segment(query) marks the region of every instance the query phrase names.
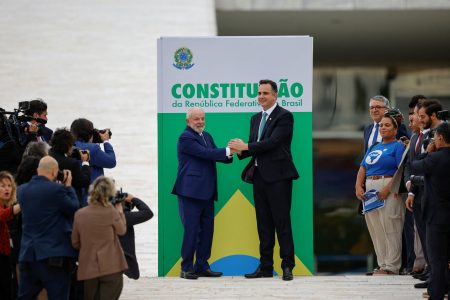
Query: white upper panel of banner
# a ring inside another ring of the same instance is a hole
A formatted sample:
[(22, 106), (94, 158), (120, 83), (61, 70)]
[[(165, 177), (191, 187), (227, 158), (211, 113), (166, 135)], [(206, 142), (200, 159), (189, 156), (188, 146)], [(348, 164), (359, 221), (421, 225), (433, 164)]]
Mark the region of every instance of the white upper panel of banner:
[(183, 113), (193, 107), (201, 107), (207, 112), (256, 112), (261, 110), (258, 100), (258, 82), (262, 79), (269, 79), (275, 81), (278, 85), (278, 94), (277, 103), (283, 107), (293, 112), (312, 112), (313, 38), (308, 36), (281, 36), (279, 37), (222, 37), (188, 38), (163, 37), (158, 40), (158, 113)]

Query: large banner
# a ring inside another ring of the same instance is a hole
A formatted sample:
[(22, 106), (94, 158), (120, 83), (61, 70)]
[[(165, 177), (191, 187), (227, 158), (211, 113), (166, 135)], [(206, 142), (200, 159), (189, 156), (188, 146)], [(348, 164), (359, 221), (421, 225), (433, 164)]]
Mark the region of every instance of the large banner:
[[(279, 84), (278, 104), (294, 113), (294, 135), (292, 143), (292, 152), (295, 164), (301, 176), (294, 182), (291, 214), (296, 258), (296, 267), (293, 271), (295, 275), (311, 275), (314, 267), (313, 257), (312, 186), (312, 68), (313, 41), (311, 37), (305, 36), (286, 37), (222, 37), (200, 38), (159, 38), (158, 43), (158, 141), (159, 207), (158, 211), (159, 227), (159, 276), (180, 276), (180, 253), (183, 231), (178, 209), (177, 197), (171, 193), (177, 172), (177, 139), (186, 126), (186, 111), (193, 107), (202, 107), (206, 113), (206, 129), (213, 137), (218, 147), (225, 147), (230, 139), (238, 137), (247, 142), (249, 135), (250, 119), (253, 114), (262, 110), (257, 101), (258, 83), (260, 79), (271, 79)], [(252, 190), (252, 185), (242, 182), (240, 175), (248, 161), (235, 158), (232, 164), (217, 164), (218, 174), (218, 200), (215, 204), (215, 226), (212, 255), (209, 261), (213, 270), (222, 271), (226, 275), (241, 275), (255, 271), (259, 263), (259, 246)], [(278, 243), (273, 254), (275, 272), (281, 273)]]

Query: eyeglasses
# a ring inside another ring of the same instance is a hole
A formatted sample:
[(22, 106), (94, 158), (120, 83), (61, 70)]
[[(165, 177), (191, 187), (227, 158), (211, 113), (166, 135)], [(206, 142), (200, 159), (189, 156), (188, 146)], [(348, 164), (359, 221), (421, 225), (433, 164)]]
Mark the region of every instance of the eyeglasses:
[(375, 110), (373, 109), (378, 110), (383, 109), (386, 107), (384, 106), (370, 106), (370, 108), (369, 106), (370, 110)]

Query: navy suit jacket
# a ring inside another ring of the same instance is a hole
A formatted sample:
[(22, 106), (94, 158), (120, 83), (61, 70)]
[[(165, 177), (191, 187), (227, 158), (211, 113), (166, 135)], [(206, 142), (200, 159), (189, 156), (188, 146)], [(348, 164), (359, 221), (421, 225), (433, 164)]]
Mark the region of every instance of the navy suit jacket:
[(259, 142), (257, 141), (260, 122), (263, 114), (260, 112), (251, 117), (250, 132), (248, 144), (248, 151), (243, 151), (239, 158), (242, 159), (251, 156), (252, 158), (242, 172), (241, 178), (251, 184), (253, 179), (249, 178), (249, 173), (255, 164), (255, 159), (257, 159), (258, 169), (264, 181), (272, 183), (273, 182), (284, 180), (293, 180), (300, 177), (293, 162), (291, 151), (291, 145), (293, 134), (293, 129), (294, 119), (292, 113), (277, 104), (267, 120)]
[(21, 207), (22, 215), (22, 235), (19, 262), (31, 262), (46, 259), (50, 257), (76, 257), (77, 253), (71, 243), (71, 237), (73, 217), (75, 212), (79, 206), (77, 197), (72, 187), (64, 187), (63, 185), (50, 181), (47, 177), (35, 175), (29, 182), (18, 187), (17, 196)]
[[(78, 140), (75, 142), (75, 146), (82, 150), (89, 150), (90, 154), (90, 158), (89, 162), (91, 170), (91, 183), (98, 177), (104, 175), (103, 168), (114, 168), (116, 165), (116, 158), (114, 150), (110, 143), (104, 143), (104, 152), (97, 143), (93, 143), (85, 142)], [(81, 167), (81, 161), (80, 164)]]
[(203, 136), (205, 140), (199, 134), (189, 127), (187, 127), (180, 136), (178, 140), (177, 148), (178, 156), (178, 169), (176, 181), (173, 188), (172, 193), (179, 196), (187, 197), (202, 200), (217, 200), (217, 180), (216, 161), (228, 163), (232, 162), (232, 158), (227, 158), (225, 148), (217, 148), (211, 135), (204, 131)]
[[(374, 126), (374, 124), (372, 123), (364, 128), (364, 153), (366, 153), (368, 149), (368, 142), (369, 138)], [(403, 136), (408, 136), (406, 137), (410, 138), (410, 134), (405, 125), (403, 124), (401, 124), (397, 131), (397, 133), (396, 138), (399, 139)]]
[(450, 179), (450, 148), (442, 148), (437, 151), (432, 153), (428, 153), (423, 159), (418, 159), (411, 162), (411, 170), (413, 174), (422, 173), (425, 177), (425, 191), (426, 197), (422, 203), (422, 214), (426, 222), (430, 224), (444, 225), (450, 225), (450, 187), (449, 183)]

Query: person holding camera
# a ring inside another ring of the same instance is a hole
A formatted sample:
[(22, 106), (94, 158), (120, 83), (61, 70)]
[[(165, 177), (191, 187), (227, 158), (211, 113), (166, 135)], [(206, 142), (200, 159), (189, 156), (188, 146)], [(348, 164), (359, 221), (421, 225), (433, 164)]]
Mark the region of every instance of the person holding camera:
[(79, 264), (77, 274), (78, 280), (84, 280), (84, 300), (104, 299), (106, 300), (119, 299), (123, 286), (123, 279), (122, 272), (128, 268), (118, 236), (126, 234), (126, 223), (122, 203), (115, 198), (116, 192), (114, 182), (111, 178), (100, 176), (94, 181), (89, 190), (88, 206), (76, 211), (72, 234), (72, 245), (79, 250)]
[(450, 245), (450, 187), (448, 184), (450, 180), (450, 124), (445, 122), (436, 127), (433, 139), (426, 148), (427, 153), (423, 159), (419, 159), (411, 162), (411, 169), (414, 174), (424, 174), (425, 193), (426, 197), (422, 203), (422, 212), (424, 221), (426, 224), (426, 239), (428, 254), (428, 260), (431, 266), (431, 271), (428, 287), (428, 293), (431, 299), (444, 299), (444, 294), (450, 291), (448, 284), (448, 279), (450, 275), (448, 261), (449, 261)]
[(22, 212), (22, 235), (19, 259), (20, 279), (18, 299), (35, 299), (40, 291), (45, 287), (49, 299), (68, 299), (71, 279), (71, 273), (77, 253), (71, 244), (70, 238), (73, 216), (79, 205), (75, 191), (71, 186), (72, 178), (70, 170), (64, 170), (64, 183), (55, 183), (58, 172), (58, 164), (56, 160), (48, 155), (40, 160), (36, 175), (28, 182), (18, 187), (17, 196)]
[[(83, 196), (82, 191), (89, 187), (91, 177), (89, 165), (89, 150), (80, 150), (73, 147), (75, 140), (73, 136), (69, 130), (62, 128), (55, 131), (50, 141), (51, 148), (48, 154), (57, 160), (60, 170), (67, 169), (71, 171), (72, 177), (72, 185), (76, 192), (81, 208), (83, 205)], [(80, 168), (79, 161), (81, 161), (81, 170)]]
[[(124, 211), (126, 222), (127, 227), (127, 231), (125, 235), (119, 237), (127, 262), (128, 266), (128, 270), (125, 271), (125, 275), (130, 278), (136, 280), (140, 277), (139, 266), (137, 260), (135, 248), (135, 235), (133, 226), (147, 221), (151, 219), (154, 215), (150, 208), (145, 204), (145, 202), (137, 198), (130, 194), (126, 194), (124, 202)], [(134, 210), (135, 207), (138, 210)]]
[[(104, 175), (104, 168), (114, 168), (116, 165), (116, 156), (113, 147), (109, 141), (111, 135), (109, 130), (103, 130), (101, 131), (95, 130), (92, 122), (83, 118), (73, 120), (70, 130), (75, 138), (75, 146), (80, 149), (89, 150), (90, 156), (91, 179), (91, 183), (98, 177)], [(94, 134), (98, 135), (101, 139), (98, 141), (94, 141)], [(97, 143), (103, 143), (104, 150), (103, 151)]]
[(28, 141), (38, 141), (49, 142), (52, 136), (53, 132), (51, 129), (45, 126), (48, 120), (47, 104), (41, 99), (39, 98), (29, 102), (29, 108), (25, 111), (25, 115), (34, 118), (28, 122), (28, 126), (26, 130), (27, 137)]

